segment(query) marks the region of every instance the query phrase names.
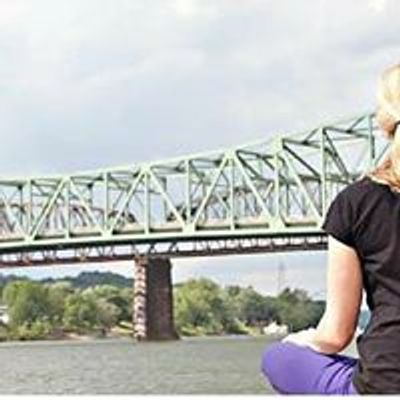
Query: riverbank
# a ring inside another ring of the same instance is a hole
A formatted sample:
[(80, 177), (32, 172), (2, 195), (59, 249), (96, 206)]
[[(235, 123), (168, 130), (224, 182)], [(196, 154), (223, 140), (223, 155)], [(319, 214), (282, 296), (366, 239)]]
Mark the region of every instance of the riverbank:
[(26, 342), (33, 341), (31, 342), (42, 341), (65, 341), (69, 340), (74, 341), (87, 341), (103, 339), (108, 339), (131, 338), (133, 329), (131, 324), (126, 324), (121, 326), (117, 326), (108, 331), (102, 330), (98, 330), (83, 332), (70, 331), (59, 328), (52, 329), (49, 333), (35, 336), (29, 335), (23, 336), (25, 335), (18, 336), (8, 328), (2, 325), (1, 329), (0, 342)]
[[(33, 338), (24, 337), (17, 339), (15, 337), (4, 335), (1, 338), (0, 343), (20, 342), (61, 341), (72, 341), (83, 342), (103, 340), (133, 339), (133, 329), (132, 324), (127, 323), (121, 326), (117, 326), (106, 332), (102, 331), (97, 331), (81, 333), (68, 331), (60, 329), (53, 330), (49, 335)], [(207, 334), (206, 333), (193, 335), (194, 334), (188, 335), (181, 334), (178, 338), (187, 340), (194, 339), (200, 339), (237, 338), (253, 338), (258, 339), (263, 338), (266, 340), (281, 340), (286, 335), (272, 334), (263, 334), (258, 328), (248, 327), (245, 332), (237, 333)]]

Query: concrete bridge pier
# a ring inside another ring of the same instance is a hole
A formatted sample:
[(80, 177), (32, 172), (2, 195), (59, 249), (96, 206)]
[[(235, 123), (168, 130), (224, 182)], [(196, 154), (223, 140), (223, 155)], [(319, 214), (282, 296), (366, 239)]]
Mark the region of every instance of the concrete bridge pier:
[(180, 338), (174, 329), (173, 310), (173, 301), (171, 271), (172, 266), (169, 258), (142, 256), (135, 257), (133, 318), (134, 332), (134, 339), (141, 341), (175, 340)]

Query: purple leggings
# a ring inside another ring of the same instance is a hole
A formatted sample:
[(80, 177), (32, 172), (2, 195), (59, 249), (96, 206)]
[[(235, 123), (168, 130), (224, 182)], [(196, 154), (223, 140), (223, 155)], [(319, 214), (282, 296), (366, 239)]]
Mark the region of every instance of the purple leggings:
[(352, 375), (358, 359), (338, 354), (330, 355), (317, 352), (309, 347), (301, 346), (291, 342), (277, 342), (267, 347), (263, 355), (262, 362), (262, 371), (274, 389), (282, 394), (331, 394), (354, 395), (358, 394), (352, 383)]

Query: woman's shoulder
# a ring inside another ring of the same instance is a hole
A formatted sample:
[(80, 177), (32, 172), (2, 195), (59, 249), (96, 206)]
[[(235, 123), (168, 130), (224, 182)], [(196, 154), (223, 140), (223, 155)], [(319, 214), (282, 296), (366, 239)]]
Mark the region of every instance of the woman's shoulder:
[(383, 183), (379, 183), (373, 180), (367, 175), (362, 175), (357, 179), (347, 185), (339, 191), (338, 196), (342, 197), (349, 203), (355, 204), (359, 204), (366, 200), (366, 201), (371, 200), (371, 196), (378, 197), (387, 189)]
[(360, 194), (371, 194), (372, 192), (381, 194), (387, 191), (391, 187), (385, 182), (381, 181), (374, 177), (372, 177), (366, 174), (364, 174), (351, 184), (348, 186), (352, 186), (352, 190)]
[(355, 196), (359, 196), (363, 194), (368, 193), (375, 188), (375, 185), (379, 185), (378, 183), (374, 181), (367, 175), (362, 175), (354, 181), (350, 183), (343, 187), (339, 193), (346, 195)]
[(392, 194), (389, 187), (386, 183), (376, 181), (376, 180), (365, 174), (343, 188), (339, 194), (341, 203), (351, 211), (355, 218), (371, 218), (371, 215), (378, 215), (380, 219), (382, 215), (393, 206), (393, 201), (398, 201), (398, 197), (400, 194)]

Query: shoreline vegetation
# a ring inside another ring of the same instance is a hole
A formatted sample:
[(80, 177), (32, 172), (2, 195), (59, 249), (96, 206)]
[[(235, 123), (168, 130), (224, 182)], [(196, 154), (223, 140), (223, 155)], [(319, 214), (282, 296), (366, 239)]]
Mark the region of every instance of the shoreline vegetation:
[[(43, 340), (57, 340), (88, 341), (103, 338), (132, 338), (132, 326), (133, 280), (110, 272), (84, 272), (75, 277), (36, 281), (23, 277), (0, 275), (0, 298), (1, 302), (0, 325), (0, 342)], [(316, 326), (322, 315), (325, 307), (325, 302), (321, 300), (313, 300), (305, 290), (286, 288), (277, 296), (264, 296), (251, 287), (229, 286), (221, 287), (210, 279), (198, 278), (174, 285), (174, 316), (177, 332), (182, 337), (239, 335), (281, 337), (283, 332), (289, 332)], [(360, 320), (361, 328), (367, 321), (366, 316), (362, 314)]]

